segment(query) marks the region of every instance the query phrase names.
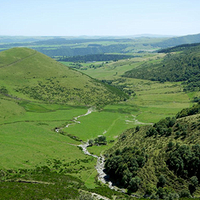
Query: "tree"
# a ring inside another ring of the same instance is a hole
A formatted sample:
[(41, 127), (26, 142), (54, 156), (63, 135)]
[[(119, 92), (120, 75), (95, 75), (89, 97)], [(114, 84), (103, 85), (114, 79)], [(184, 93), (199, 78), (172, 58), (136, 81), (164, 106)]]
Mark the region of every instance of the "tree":
[(164, 189), (161, 187), (159, 187), (156, 194), (160, 197), (159, 198), (163, 199), (166, 195), (166, 193), (165, 189)]
[(196, 190), (196, 186), (197, 188), (199, 181), (198, 183), (198, 178), (196, 176), (192, 176), (190, 179), (191, 183), (189, 186), (189, 190), (192, 195)]
[(136, 131), (137, 133), (140, 129), (140, 127), (138, 126), (136, 126)]
[(168, 193), (167, 199), (170, 200), (178, 200), (179, 199), (179, 195), (176, 193), (170, 193), (169, 195)]
[(106, 137), (104, 136), (99, 136), (98, 138), (94, 138), (96, 139), (94, 140), (96, 145), (106, 145), (107, 144)]
[(89, 145), (89, 146), (93, 146), (94, 145), (94, 141), (91, 139), (88, 141)]
[(141, 182), (141, 179), (137, 176), (136, 176), (130, 180), (129, 185), (128, 187), (129, 191), (136, 192), (138, 189)]
[(164, 186), (166, 183), (167, 182), (164, 176), (162, 175), (160, 175), (158, 179), (158, 182), (157, 187), (164, 187)]
[(196, 176), (192, 176), (190, 179), (192, 184), (195, 186), (197, 186), (199, 182), (197, 177)]
[(191, 198), (190, 192), (187, 190), (185, 189), (181, 191), (179, 195), (181, 199), (182, 198)]
[(170, 151), (174, 145), (175, 144), (171, 141), (170, 141), (167, 146)]

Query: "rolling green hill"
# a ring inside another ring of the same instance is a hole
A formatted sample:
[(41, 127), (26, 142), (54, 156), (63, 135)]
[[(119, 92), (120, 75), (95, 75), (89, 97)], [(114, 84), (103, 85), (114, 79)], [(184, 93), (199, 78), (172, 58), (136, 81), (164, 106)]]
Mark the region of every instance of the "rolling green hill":
[(36, 100), (53, 103), (66, 103), (80, 105), (101, 105), (109, 103), (126, 99), (127, 97), (124, 93), (112, 87), (106, 85), (81, 73), (71, 69), (40, 53), (34, 50), (26, 48), (12, 48), (14, 49), (7, 50), (0, 53), (0, 89), (1, 93), (14, 97), (30, 100)]
[[(175, 53), (168, 54), (162, 59), (158, 60), (155, 62), (144, 63), (144, 64), (140, 66), (129, 71), (125, 72), (124, 77), (135, 78), (146, 79), (154, 81), (158, 81), (163, 82), (168, 81), (173, 82), (184, 81), (185, 87), (185, 91), (190, 90), (188, 91), (193, 91), (197, 90), (198, 91), (200, 87), (199, 76), (200, 78), (200, 44), (197, 44), (193, 45), (187, 45), (179, 46), (175, 48), (167, 49), (166, 52), (170, 52), (174, 51)], [(161, 52), (165, 52), (165, 51), (162, 50)], [(179, 52), (176, 51), (179, 50)]]
[(151, 126), (136, 127), (136, 128), (128, 130), (121, 135), (118, 142), (107, 152), (106, 169), (110, 176), (117, 183), (123, 187), (127, 188), (131, 194), (131, 192), (138, 194), (140, 196), (146, 195), (146, 197), (159, 198), (164, 199), (168, 198), (173, 199), (177, 199), (177, 194), (180, 197), (200, 196), (200, 189), (199, 185), (200, 177), (200, 141), (199, 137), (200, 123), (200, 104), (197, 104), (192, 107), (183, 110), (177, 114), (176, 118), (168, 118), (163, 119)]
[(168, 53), (182, 51), (186, 50), (195, 49), (197, 51), (199, 51), (200, 45), (200, 43), (193, 43), (191, 44), (184, 44), (169, 48), (158, 50), (158, 53)]
[(179, 45), (184, 44), (199, 43), (200, 41), (200, 34), (196, 34), (194, 35), (189, 35), (178, 37), (170, 38), (160, 42), (153, 44), (153, 46), (158, 46), (163, 48), (175, 46)]

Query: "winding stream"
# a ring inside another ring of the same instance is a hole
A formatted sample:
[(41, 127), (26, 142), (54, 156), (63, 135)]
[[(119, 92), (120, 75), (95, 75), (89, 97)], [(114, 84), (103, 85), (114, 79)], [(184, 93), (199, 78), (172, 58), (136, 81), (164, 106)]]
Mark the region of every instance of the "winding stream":
[[(98, 175), (98, 180), (105, 184), (108, 184), (108, 187), (113, 190), (118, 191), (125, 193), (125, 190), (123, 189), (121, 189), (113, 185), (114, 184), (110, 181), (109, 180), (107, 175), (104, 171), (105, 167), (104, 168), (105, 160), (105, 159), (103, 155), (99, 156), (92, 154), (87, 150), (88, 145), (89, 147), (89, 143), (88, 141), (85, 143), (83, 143), (79, 145), (78, 146), (82, 148), (83, 153), (89, 156), (91, 156), (95, 158), (97, 158), (97, 163), (95, 168), (96, 168)], [(78, 118), (86, 116), (92, 113), (94, 110), (93, 108), (89, 108), (86, 114), (81, 115), (76, 117), (74, 117), (73, 121), (74, 123), (67, 124), (66, 127), (67, 128), (71, 125), (75, 124), (79, 124), (82, 122), (78, 121)], [(60, 129), (59, 130), (58, 128), (54, 131), (59, 132)], [(104, 131), (104, 133), (102, 134), (104, 134), (108, 131)]]
[(125, 189), (118, 188), (117, 186), (113, 186), (115, 185), (108, 179), (108, 175), (104, 172), (105, 167), (104, 166), (105, 160), (104, 156), (98, 156), (90, 153), (87, 149), (87, 148), (89, 145), (88, 140), (87, 142), (77, 146), (81, 147), (84, 153), (84, 154), (97, 158), (97, 163), (95, 168), (96, 168), (98, 175), (98, 180), (105, 184), (108, 184), (108, 186), (110, 189), (124, 193), (125, 193)]
[[(95, 167), (98, 173), (98, 180), (105, 184), (108, 183), (108, 184), (111, 189), (114, 189), (113, 185), (112, 187), (112, 182), (109, 181), (109, 182), (106, 181), (107, 174), (105, 174), (104, 169), (104, 163), (105, 159), (102, 155), (100, 156), (95, 155), (90, 153), (87, 149), (87, 148), (89, 145), (88, 140), (87, 142), (79, 145), (78, 146), (82, 148), (84, 154), (91, 156), (95, 158), (97, 158), (97, 163), (96, 167)], [(71, 125), (75, 124), (79, 124), (82, 122), (78, 121), (78, 118), (89, 115), (90, 114), (94, 111), (92, 108), (89, 108), (86, 114), (81, 115), (76, 117), (74, 117), (73, 123), (67, 124), (66, 127), (67, 128)], [(56, 129), (56, 132), (59, 132), (60, 129)], [(104, 133), (102, 134), (104, 134), (108, 131), (104, 131)]]
[[(107, 184), (110, 189), (124, 193), (126, 193), (125, 189), (123, 189), (119, 188), (112, 183), (108, 178), (108, 175), (104, 172), (105, 166), (104, 168), (105, 160), (105, 159), (103, 155), (99, 156), (92, 154), (87, 150), (88, 145), (89, 147), (89, 143), (88, 141), (79, 145), (78, 146), (82, 148), (83, 153), (89, 156), (91, 156), (95, 158), (97, 158), (97, 163), (95, 168), (96, 168), (98, 175), (98, 180), (105, 184)], [(86, 116), (92, 113), (94, 110), (93, 108), (89, 108), (86, 114), (81, 115), (76, 117), (74, 117), (73, 121), (74, 123), (67, 124), (65, 128), (67, 128), (71, 125), (75, 124), (79, 124), (82, 122), (78, 121), (78, 118)], [(126, 122), (135, 122), (137, 124), (145, 124), (147, 123), (138, 122), (140, 121), (136, 120), (136, 116), (133, 116), (133, 120), (135, 121), (130, 121), (126, 120)], [(60, 129), (63, 129), (61, 128), (56, 128), (55, 131), (58, 132), (59, 132)], [(108, 131), (104, 131), (104, 133), (102, 134), (104, 134)]]

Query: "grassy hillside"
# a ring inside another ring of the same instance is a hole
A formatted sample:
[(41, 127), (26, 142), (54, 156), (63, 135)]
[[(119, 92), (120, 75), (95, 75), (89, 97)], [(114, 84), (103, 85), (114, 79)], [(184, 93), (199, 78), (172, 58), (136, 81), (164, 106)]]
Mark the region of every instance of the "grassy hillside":
[(25, 48), (14, 48), (9, 50), (1, 52), (0, 55), (0, 89), (1, 93), (13, 96), (20, 98), (31, 100), (39, 100), (47, 102), (56, 103), (68, 103), (80, 105), (100, 105), (107, 104), (112, 102), (119, 101), (128, 97), (122, 92), (111, 87), (101, 83), (81, 73), (71, 69), (40, 53), (34, 50), (29, 49)]
[[(121, 186), (128, 188), (129, 192), (133, 192), (139, 195), (143, 195), (162, 198), (173, 198), (178, 194), (181, 197), (200, 196), (200, 189), (199, 185), (200, 175), (199, 168), (200, 170), (200, 142), (199, 138), (200, 120), (200, 104), (198, 104), (189, 109), (184, 110), (177, 115), (177, 119), (173, 118), (167, 118), (163, 119), (151, 126), (136, 127), (135, 129), (129, 129), (121, 135), (118, 142), (107, 153), (106, 168), (112, 178)], [(183, 113), (185, 113), (185, 117), (181, 117)]]
[(158, 53), (168, 53), (182, 51), (187, 50), (194, 49), (198, 51), (199, 51), (200, 45), (200, 43), (194, 43), (190, 44), (184, 44), (176, 46), (169, 48), (158, 50)]
[[(180, 81), (184, 81), (185, 85), (185, 91), (190, 90), (188, 91), (193, 91), (197, 90), (198, 91), (200, 87), (199, 77), (200, 75), (200, 44), (195, 44), (197, 45), (185, 45), (185, 48), (182, 49), (183, 51), (176, 53), (171, 54), (167, 54), (164, 58), (152, 63), (146, 63), (140, 66), (129, 71), (125, 72), (124, 77), (137, 78), (163, 82), (167, 81), (176, 82)], [(167, 51), (175, 51), (180, 50), (180, 46), (169, 50)]]
[(154, 47), (154, 45), (157, 46), (164, 48), (168, 47), (175, 46), (179, 45), (184, 44), (199, 43), (200, 41), (200, 34), (196, 34), (194, 35), (189, 35), (178, 37), (171, 38), (160, 42), (158, 43), (153, 44)]

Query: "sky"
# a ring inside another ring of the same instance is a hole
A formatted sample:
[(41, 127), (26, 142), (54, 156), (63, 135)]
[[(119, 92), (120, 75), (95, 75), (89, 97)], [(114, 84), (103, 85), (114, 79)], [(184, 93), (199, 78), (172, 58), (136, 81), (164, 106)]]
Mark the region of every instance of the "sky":
[(200, 0), (0, 0), (0, 35), (19, 36), (81, 36), (85, 35), (92, 36), (126, 36), (142, 34), (147, 34), (168, 35), (179, 36), (200, 33)]

